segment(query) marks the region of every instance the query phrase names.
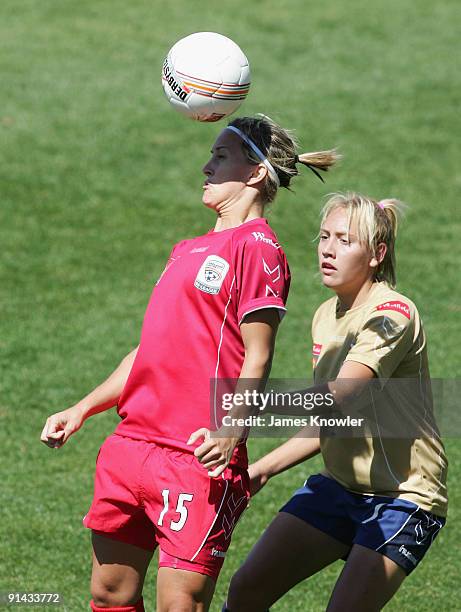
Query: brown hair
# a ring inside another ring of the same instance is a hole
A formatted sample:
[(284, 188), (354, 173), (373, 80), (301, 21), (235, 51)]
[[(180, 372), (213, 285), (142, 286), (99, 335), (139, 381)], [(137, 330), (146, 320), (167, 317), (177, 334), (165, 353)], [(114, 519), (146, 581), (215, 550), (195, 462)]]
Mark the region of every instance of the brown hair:
[[(340, 157), (334, 149), (323, 151), (298, 154), (298, 144), (291, 131), (284, 129), (268, 117), (263, 115), (253, 117), (244, 117), (236, 118), (227, 125), (240, 129), (262, 152), (273, 167), (278, 177), (281, 187), (289, 189), (291, 179), (298, 174), (297, 164), (301, 163), (309, 168), (322, 179), (318, 171), (328, 171)], [(262, 194), (263, 200), (268, 203), (274, 201), (278, 187), (277, 182), (268, 173), (265, 182)], [(255, 164), (261, 163), (261, 161), (251, 148), (242, 139), (242, 146), (249, 161)]]

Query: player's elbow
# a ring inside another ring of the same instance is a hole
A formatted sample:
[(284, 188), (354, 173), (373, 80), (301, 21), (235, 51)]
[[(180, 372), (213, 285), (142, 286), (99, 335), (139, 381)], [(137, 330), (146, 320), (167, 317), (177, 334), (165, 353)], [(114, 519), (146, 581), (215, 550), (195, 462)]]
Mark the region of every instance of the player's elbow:
[(265, 372), (270, 370), (272, 363), (274, 351), (273, 352), (273, 347), (259, 347), (256, 349), (247, 349), (245, 352), (245, 369), (256, 371), (260, 371)]

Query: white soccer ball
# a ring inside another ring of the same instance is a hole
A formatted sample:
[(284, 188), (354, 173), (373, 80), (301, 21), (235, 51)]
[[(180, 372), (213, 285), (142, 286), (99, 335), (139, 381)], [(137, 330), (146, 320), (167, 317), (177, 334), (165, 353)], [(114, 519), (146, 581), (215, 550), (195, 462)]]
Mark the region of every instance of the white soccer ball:
[(164, 61), (162, 72), (162, 85), (170, 104), (179, 112), (197, 121), (216, 121), (233, 113), (241, 104), (248, 94), (250, 83), (250, 70), (248, 60), (237, 44), (230, 39), (220, 34), (209, 32), (198, 32), (181, 39), (172, 47)]

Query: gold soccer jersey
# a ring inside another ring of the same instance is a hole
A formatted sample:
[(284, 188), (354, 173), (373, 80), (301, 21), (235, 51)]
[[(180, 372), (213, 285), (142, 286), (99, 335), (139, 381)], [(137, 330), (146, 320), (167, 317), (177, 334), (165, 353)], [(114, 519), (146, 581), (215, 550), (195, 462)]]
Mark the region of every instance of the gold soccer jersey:
[[(340, 311), (337, 297), (324, 302), (315, 313), (312, 326), (314, 370), (315, 383), (322, 383), (336, 379), (344, 361), (354, 361), (365, 365), (373, 370), (386, 399), (368, 406), (374, 425), (372, 432), (365, 430), (360, 436), (332, 435), (321, 429), (321, 448), (326, 469), (325, 473), (353, 492), (403, 498), (413, 502), (423, 509), (444, 517), (447, 509), (447, 492), (446, 487), (447, 459), (433, 416), (425, 334), (415, 304), (382, 282), (374, 284), (364, 303), (347, 311)], [(396, 436), (392, 432), (392, 426), (399, 431)]]

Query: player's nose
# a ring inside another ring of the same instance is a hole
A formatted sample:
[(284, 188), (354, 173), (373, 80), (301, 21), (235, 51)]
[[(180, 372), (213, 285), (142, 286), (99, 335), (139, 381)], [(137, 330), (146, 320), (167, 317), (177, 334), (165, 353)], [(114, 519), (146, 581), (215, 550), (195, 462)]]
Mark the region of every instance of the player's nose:
[(330, 237), (330, 239), (322, 241), (321, 244), (321, 253), (323, 257), (333, 257), (335, 256), (332, 239)]
[(206, 165), (202, 168), (202, 172), (207, 176), (211, 176), (212, 173), (211, 160), (209, 160)]

